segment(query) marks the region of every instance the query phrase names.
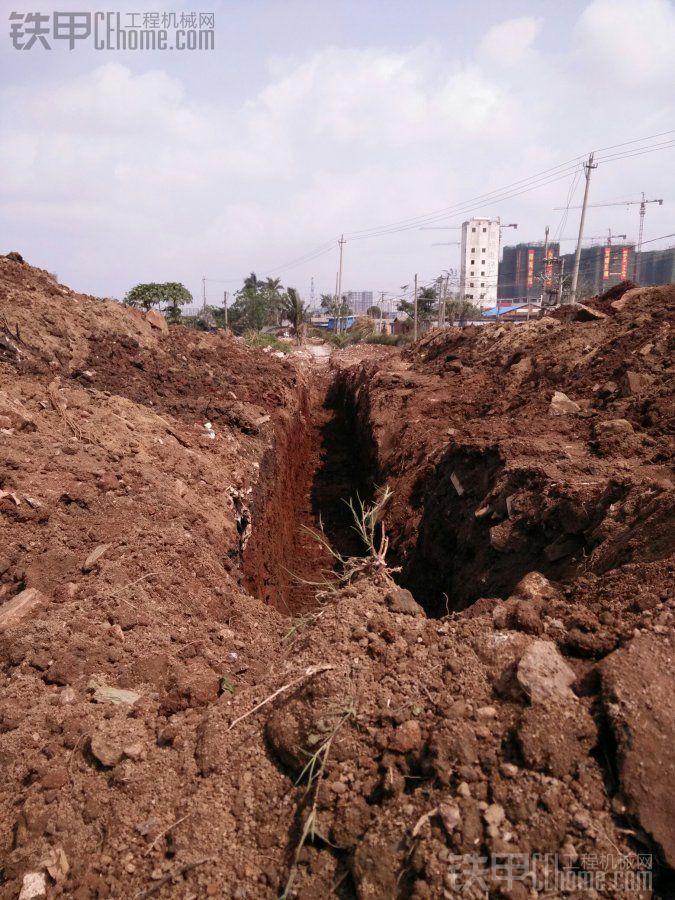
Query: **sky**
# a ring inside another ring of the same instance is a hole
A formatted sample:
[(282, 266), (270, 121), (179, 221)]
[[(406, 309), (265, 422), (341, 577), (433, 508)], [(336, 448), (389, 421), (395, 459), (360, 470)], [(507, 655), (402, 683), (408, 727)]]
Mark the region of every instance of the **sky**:
[[(10, 12), (61, 10), (59, 0), (0, 0), (0, 254), (14, 250), (79, 291), (120, 299), (138, 281), (181, 281), (201, 303), (204, 276), (208, 303), (221, 303), (224, 290), (235, 292), (248, 272), (278, 277), (308, 299), (313, 278), (315, 294), (334, 291), (340, 234), (345, 235), (342, 289), (395, 293), (417, 273), (422, 283), (459, 264), (459, 246), (457, 226), (470, 215), (497, 216), (519, 229), (503, 231), (503, 242), (543, 240), (546, 225), (568, 253), (573, 249), (580, 211), (554, 209), (581, 203), (584, 180), (579, 160), (594, 149), (600, 162), (590, 181), (590, 204), (663, 197), (647, 208), (645, 240), (675, 232), (675, 173), (673, 145), (626, 157), (626, 152), (665, 143), (675, 137), (675, 6), (667, 0), (555, 0), (483, 0), (470, 4), (453, 0), (341, 0), (203, 0), (199, 3), (105, 1), (76, 6), (79, 11), (214, 13), (214, 50), (135, 51), (97, 50), (87, 41), (14, 49), (9, 34)], [(637, 206), (590, 207), (586, 232), (590, 239), (611, 230), (637, 239)], [(645, 250), (672, 244), (673, 238), (650, 243)], [(444, 231), (419, 227), (430, 219)], [(385, 227), (408, 220), (405, 229)]]

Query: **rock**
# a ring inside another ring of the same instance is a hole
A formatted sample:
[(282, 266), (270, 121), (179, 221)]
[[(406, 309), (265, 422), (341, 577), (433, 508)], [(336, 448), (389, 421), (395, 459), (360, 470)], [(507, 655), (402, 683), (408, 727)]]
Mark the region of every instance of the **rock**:
[(0, 391), (0, 415), (10, 423), (6, 426), (21, 431), (36, 431), (36, 426), (33, 417), (30, 415), (21, 402), (15, 399), (3, 391)]
[(505, 820), (505, 813), (504, 808), (500, 805), (495, 803), (488, 806), (484, 812), (483, 817), (487, 824), (495, 827), (500, 825)]
[(134, 760), (140, 759), (143, 754), (144, 748), (143, 743), (137, 742), (124, 746), (122, 751), (124, 756), (129, 759)]
[(598, 387), (596, 391), (601, 397), (606, 398), (614, 394), (618, 391), (618, 386), (616, 382), (612, 381), (606, 381), (603, 385)]
[(587, 760), (589, 752), (597, 740), (597, 729), (591, 715), (581, 706), (554, 702), (546, 705), (538, 704), (527, 708), (521, 717), (517, 730), (517, 737), (525, 763), (529, 769), (559, 778), (576, 774), (579, 766)]
[(123, 689), (110, 686), (95, 678), (92, 678), (87, 687), (94, 692), (92, 698), (96, 703), (110, 703), (120, 705), (133, 705), (140, 699), (141, 695), (133, 690)]
[(515, 522), (508, 519), (490, 528), (490, 543), (493, 548), (499, 552), (513, 552), (523, 549), (526, 545), (526, 539), (520, 532)]
[(608, 318), (607, 314), (601, 311), (577, 302), (573, 310), (571, 317), (571, 321), (588, 321), (599, 320)]
[(445, 829), (448, 835), (452, 834), (455, 828), (461, 824), (461, 816), (459, 808), (456, 804), (448, 802), (442, 802), (438, 808), (438, 813)]
[(41, 864), (45, 867), (52, 880), (57, 884), (63, 884), (67, 879), (70, 867), (66, 854), (62, 847), (59, 846), (50, 848), (47, 855), (43, 860)]
[(450, 476), (450, 480), (458, 495), (461, 496), (465, 493), (464, 489), (458, 477), (454, 471)]
[(89, 555), (82, 566), (82, 571), (85, 573), (92, 571), (101, 557), (106, 553), (110, 546), (110, 544), (101, 544), (94, 549)]
[(422, 616), (426, 615), (423, 608), (416, 602), (411, 592), (402, 588), (398, 588), (389, 592), (385, 597), (385, 601), (392, 612), (410, 615)]
[[(265, 726), (265, 735), (271, 749), (281, 762), (295, 773), (300, 773), (306, 764), (308, 756), (306, 752), (307, 738), (307, 731), (294, 707), (282, 706), (272, 713)], [(220, 774), (227, 763), (227, 756), (221, 747), (226, 726), (222, 722), (221, 718), (212, 710), (198, 730), (197, 743), (195, 754), (198, 766), (202, 775)]]
[(534, 601), (540, 601), (550, 599), (559, 599), (560, 593), (547, 578), (537, 571), (531, 571), (521, 578), (514, 589), (509, 599), (516, 597), (520, 599)]
[(150, 310), (145, 314), (145, 318), (151, 327), (158, 330), (164, 334), (168, 334), (169, 328), (166, 318), (161, 313), (156, 310)]
[(544, 624), (539, 611), (535, 604), (529, 601), (519, 600), (516, 604), (511, 617), (511, 624), (514, 629), (528, 634), (537, 635), (542, 634), (544, 630)]
[(393, 750), (402, 753), (406, 753), (418, 748), (421, 744), (422, 738), (420, 726), (416, 720), (408, 720), (400, 725), (396, 730), (392, 741), (390, 745)]
[(547, 703), (555, 699), (566, 700), (574, 700), (575, 696), (570, 687), (576, 678), (574, 671), (567, 665), (553, 643), (549, 641), (539, 640), (531, 644), (522, 656), (517, 668), (517, 681), (533, 703)]
[(93, 735), (90, 741), (90, 750), (94, 757), (105, 767), (111, 768), (118, 764), (123, 759), (123, 751), (121, 747), (110, 740), (108, 736), (103, 734), (98, 733)]
[(22, 591), (0, 607), (0, 632), (13, 626), (31, 614), (38, 605), (46, 603), (47, 599), (45, 595), (33, 588), (28, 588)]
[(69, 779), (68, 771), (65, 766), (56, 766), (44, 772), (41, 778), (41, 785), (45, 790), (58, 789), (62, 788), (68, 783)]
[(545, 547), (544, 552), (549, 561), (554, 562), (567, 556), (573, 555), (580, 547), (580, 542), (578, 538), (574, 537), (568, 537), (564, 535)]
[(595, 428), (596, 434), (609, 434), (632, 433), (634, 429), (631, 423), (625, 419), (616, 419), (612, 420), (607, 420), (596, 423)]
[(44, 900), (47, 896), (47, 878), (45, 872), (32, 872), (26, 874), (23, 879), (22, 886), (19, 896), (19, 900)]
[(653, 382), (653, 378), (651, 375), (638, 373), (629, 370), (625, 374), (626, 384), (626, 388), (629, 394), (634, 395), (644, 392)]
[(610, 654), (600, 665), (602, 689), (601, 700), (616, 739), (620, 786), (629, 814), (637, 818), (643, 830), (648, 833), (659, 846), (665, 862), (669, 867), (675, 867), (675, 741), (675, 669), (673, 665), (675, 653), (672, 637), (644, 633), (635, 638), (626, 646)]
[(548, 414), (556, 416), (575, 414), (579, 412), (581, 408), (577, 403), (573, 401), (565, 394), (559, 391), (555, 391), (551, 400)]

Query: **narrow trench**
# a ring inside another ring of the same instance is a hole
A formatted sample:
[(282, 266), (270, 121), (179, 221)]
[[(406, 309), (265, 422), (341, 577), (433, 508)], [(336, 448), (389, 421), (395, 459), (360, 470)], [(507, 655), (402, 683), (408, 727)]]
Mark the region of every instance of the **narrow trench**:
[(266, 603), (289, 615), (301, 615), (316, 606), (316, 592), (335, 569), (336, 559), (317, 536), (322, 535), (331, 549), (344, 556), (362, 555), (364, 549), (354, 529), (349, 503), (369, 499), (372, 492), (370, 472), (351, 404), (339, 384), (327, 374), (318, 377), (309, 390), (301, 421), (290, 425), (286, 431), (278, 435), (275, 447), (270, 450), (261, 467), (261, 496), (257, 497), (251, 510), (253, 530), (243, 554), (243, 570), (247, 589)]
[[(264, 602), (291, 616), (301, 615), (316, 606), (316, 594), (337, 564), (329, 548), (344, 556), (360, 555), (365, 551), (356, 532), (349, 501), (371, 501), (376, 479), (370, 437), (349, 382), (318, 372), (305, 397), (300, 416), (277, 431), (276, 441), (262, 461), (260, 486), (251, 507), (252, 533), (242, 556), (246, 589)], [(519, 580), (534, 569), (549, 577), (556, 571), (545, 555), (543, 530), (537, 529), (508, 554), (494, 554), (490, 542), (491, 519), (474, 514), (503, 472), (504, 462), (494, 448), (450, 447), (431, 469), (425, 469), (411, 491), (409, 515), (403, 521), (389, 522), (390, 564), (401, 569), (395, 579), (412, 593), (431, 618), (467, 608), (481, 597), (508, 597)], [(511, 478), (506, 494), (540, 489), (534, 474), (527, 473)], [(322, 532), (325, 544), (316, 539)]]

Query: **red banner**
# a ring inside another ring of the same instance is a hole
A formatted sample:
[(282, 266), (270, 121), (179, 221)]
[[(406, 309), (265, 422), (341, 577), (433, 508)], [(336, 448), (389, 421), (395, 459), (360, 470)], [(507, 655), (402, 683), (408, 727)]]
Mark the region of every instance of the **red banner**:
[(534, 278), (534, 261), (535, 253), (534, 249), (528, 249), (527, 272), (527, 288), (529, 289), (533, 286)]
[(611, 247), (604, 247), (604, 255), (603, 276), (603, 280), (607, 280), (609, 278), (610, 274)]
[(552, 262), (553, 256), (553, 248), (547, 248), (546, 259), (544, 267), (544, 284), (546, 289), (550, 289), (552, 282), (552, 272), (553, 266)]
[(628, 277), (628, 266), (629, 252), (628, 248), (622, 248), (621, 265), (621, 279), (624, 280)]

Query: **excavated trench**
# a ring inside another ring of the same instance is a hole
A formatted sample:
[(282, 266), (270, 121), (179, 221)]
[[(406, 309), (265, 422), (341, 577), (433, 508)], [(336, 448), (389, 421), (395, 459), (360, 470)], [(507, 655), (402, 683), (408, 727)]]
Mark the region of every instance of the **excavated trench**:
[[(260, 483), (251, 505), (252, 532), (242, 554), (246, 588), (261, 600), (292, 616), (302, 615), (316, 605), (316, 592), (335, 569), (336, 561), (329, 548), (342, 555), (360, 555), (365, 551), (354, 529), (348, 500), (371, 500), (375, 484), (386, 483), (388, 473), (378, 470), (367, 409), (367, 394), (346, 376), (324, 373), (304, 389), (300, 415), (277, 430), (276, 440), (262, 462)], [(390, 559), (392, 567), (400, 567), (399, 583), (410, 590), (429, 615), (439, 617), (470, 605), (480, 597), (507, 597), (524, 573), (536, 568), (545, 573), (552, 568), (543, 553), (541, 537), (533, 535), (518, 552), (492, 557), (488, 523), (475, 515), (477, 498), (486, 497), (502, 471), (504, 465), (497, 451), (463, 449), (446, 453), (414, 486), (408, 506), (398, 507), (387, 523), (391, 541)], [(453, 486), (452, 475), (468, 487), (461, 496)], [(322, 532), (326, 544), (316, 538)]]
[(245, 583), (248, 590), (266, 603), (292, 616), (301, 615), (316, 605), (316, 593), (335, 569), (336, 561), (329, 548), (343, 556), (363, 554), (364, 549), (352, 527), (353, 521), (348, 502), (369, 498), (372, 490), (371, 469), (351, 403), (339, 384), (327, 373), (318, 376), (306, 390), (301, 402), (301, 416), (278, 430), (275, 444), (262, 462), (259, 489), (251, 505), (252, 532), (242, 554)]

